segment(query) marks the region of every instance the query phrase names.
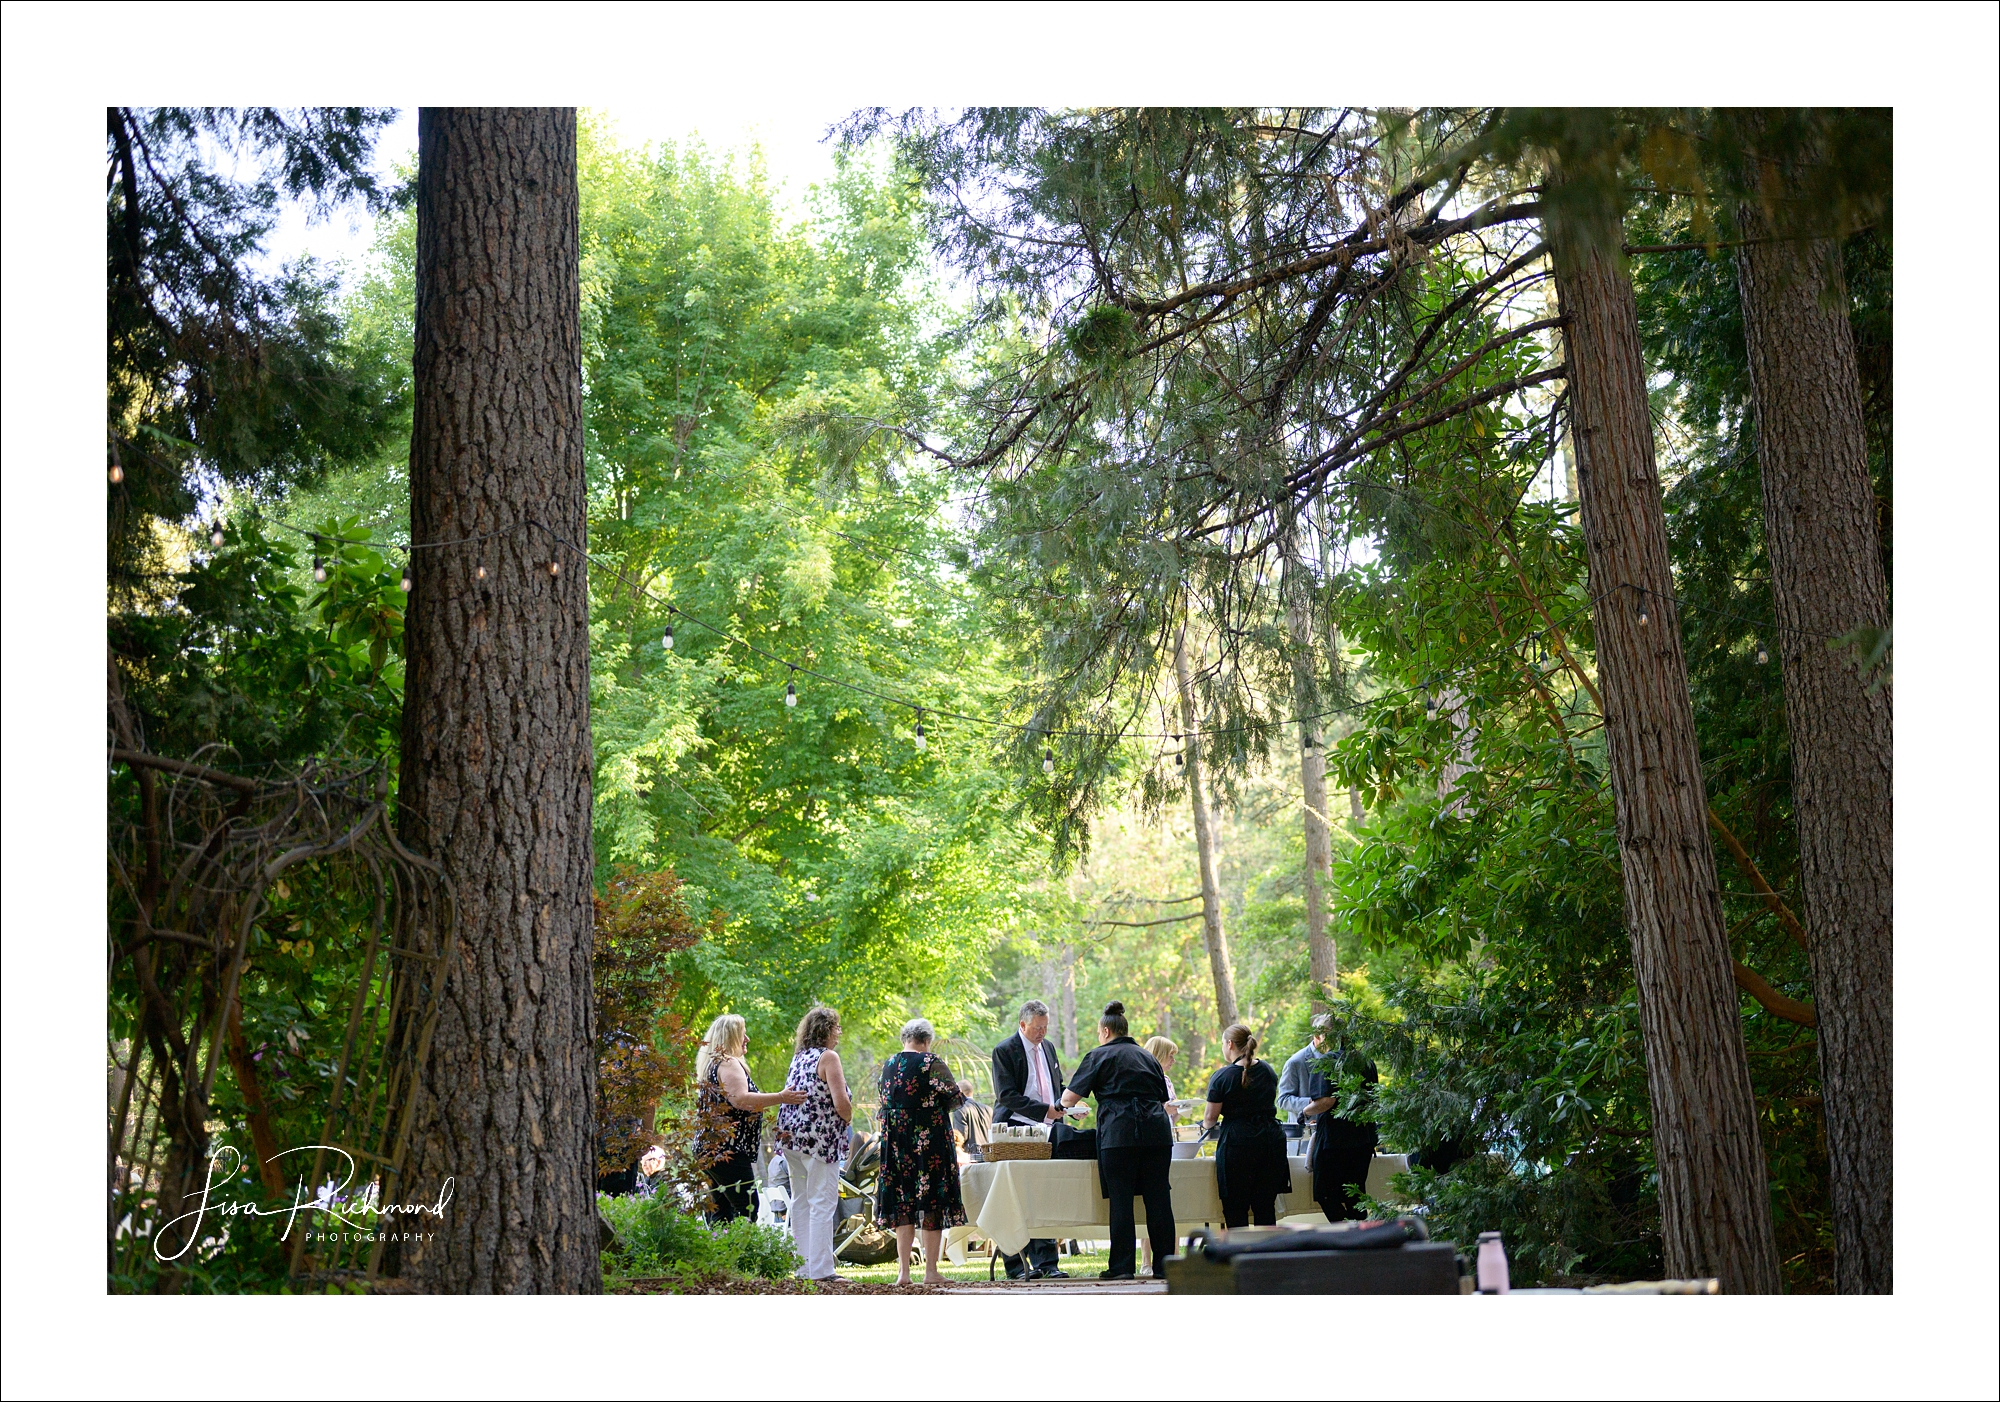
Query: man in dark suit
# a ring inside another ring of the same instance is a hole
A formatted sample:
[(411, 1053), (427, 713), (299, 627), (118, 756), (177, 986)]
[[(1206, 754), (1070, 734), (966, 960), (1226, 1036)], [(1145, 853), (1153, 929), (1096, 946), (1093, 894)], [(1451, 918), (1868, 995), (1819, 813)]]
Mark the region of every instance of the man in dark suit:
[[(1018, 1031), (995, 1048), (992, 1055), (992, 1077), (995, 1090), (994, 1119), (996, 1123), (1054, 1124), (1065, 1116), (1060, 1100), (1066, 1082), (1054, 1046), (1046, 1040), (1050, 1014), (1047, 1005), (1036, 999), (1023, 1004), (1018, 1017)], [(1009, 1279), (1066, 1278), (1067, 1273), (1058, 1268), (1058, 1247), (1053, 1239), (1031, 1239), (1020, 1256), (1001, 1256)]]

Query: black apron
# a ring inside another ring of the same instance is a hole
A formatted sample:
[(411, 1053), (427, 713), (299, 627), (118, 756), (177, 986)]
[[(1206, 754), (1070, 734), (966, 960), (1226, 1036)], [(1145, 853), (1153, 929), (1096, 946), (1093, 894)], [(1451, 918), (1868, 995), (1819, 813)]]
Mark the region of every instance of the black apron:
[[(1155, 1059), (1130, 1037), (1119, 1037), (1088, 1052), (1069, 1079), (1068, 1088), (1080, 1096), (1095, 1094), (1097, 1110), (1096, 1146), (1100, 1156), (1106, 1149), (1167, 1148), (1173, 1143), (1172, 1123), (1166, 1112), (1167, 1086), (1164, 1073)], [(1100, 1160), (1100, 1192), (1109, 1197)]]

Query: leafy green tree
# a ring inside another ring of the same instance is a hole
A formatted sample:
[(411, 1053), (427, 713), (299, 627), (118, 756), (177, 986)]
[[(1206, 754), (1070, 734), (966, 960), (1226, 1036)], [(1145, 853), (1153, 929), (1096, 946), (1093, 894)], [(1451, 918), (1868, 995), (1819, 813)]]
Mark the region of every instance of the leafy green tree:
[(1017, 820), (1015, 789), (993, 762), (994, 732), (954, 717), (992, 715), (1004, 707), (1003, 649), (945, 549), (948, 481), (924, 468), (904, 437), (877, 427), (924, 422), (951, 354), (926, 328), (938, 313), (922, 275), (923, 245), (898, 179), (859, 158), (843, 160), (809, 227), (785, 227), (757, 168), (669, 147), (646, 156), (587, 139), (584, 159), (588, 409), (595, 571), (593, 686), (599, 862), (671, 867), (725, 922), (693, 951), (688, 1013), (724, 1006), (752, 1015), (756, 1051), (781, 1067), (790, 1023), (815, 999), (843, 1008), (851, 1027), (888, 1029), (919, 1008), (946, 1027), (981, 1014), (984, 953), (1016, 918), (1019, 879), (1042, 864)]

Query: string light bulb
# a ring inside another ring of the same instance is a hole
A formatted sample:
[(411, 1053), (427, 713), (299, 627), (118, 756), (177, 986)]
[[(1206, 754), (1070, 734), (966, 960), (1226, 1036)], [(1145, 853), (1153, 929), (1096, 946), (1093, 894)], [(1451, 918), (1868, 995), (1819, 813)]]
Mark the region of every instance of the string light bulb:
[(224, 523), (219, 517), (212, 526), (210, 537), (212, 546), (217, 549), (222, 548), (225, 542)]
[(1308, 730), (1303, 734), (1302, 743), (1302, 750), (1309, 755), (1313, 748), (1314, 743), (1312, 733)]
[(400, 583), (401, 591), (407, 594), (412, 590), (412, 580), (410, 566), (406, 564), (402, 569)]
[(1053, 775), (1055, 768), (1055, 764), (1051, 748), (1045, 746), (1044, 758), (1042, 765), (1042, 769), (1045, 775)]
[(552, 559), (548, 565), (548, 570), (551, 577), (556, 577), (560, 575), (561, 567), (561, 561)]
[(111, 483), (116, 484), (122, 483), (124, 476), (122, 466), (114, 462), (110, 466), (108, 470), (108, 476)]
[(914, 745), (919, 752), (927, 749), (927, 740), (920, 714), (915, 726)]
[(788, 679), (785, 697), (785, 705), (789, 708), (795, 708), (798, 703), (798, 698), (795, 683)]
[(1648, 606), (1642, 601), (1639, 606), (1637, 614), (1637, 621), (1640, 627), (1648, 627), (1650, 620)]
[(316, 583), (324, 583), (327, 578), (327, 572), (324, 560), (316, 554), (313, 563), (313, 577)]
[(476, 579), (482, 581), (486, 580), (487, 574), (487, 568), (482, 564), (476, 568)]
[(1768, 663), (1769, 659), (1768, 651), (1761, 643), (1757, 649), (1756, 658), (1757, 665), (1764, 665)]
[(671, 623), (666, 626), (662, 642), (663, 650), (672, 651), (674, 647), (674, 635)]

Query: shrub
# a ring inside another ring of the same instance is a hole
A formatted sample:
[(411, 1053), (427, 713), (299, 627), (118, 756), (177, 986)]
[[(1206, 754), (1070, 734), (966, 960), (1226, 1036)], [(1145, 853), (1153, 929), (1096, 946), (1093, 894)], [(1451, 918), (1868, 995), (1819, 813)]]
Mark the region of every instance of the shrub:
[(599, 1196), (599, 1206), (623, 1241), (623, 1252), (606, 1266), (624, 1275), (722, 1274), (775, 1280), (795, 1271), (801, 1263), (789, 1235), (779, 1228), (761, 1225), (746, 1218), (713, 1227), (667, 1194), (655, 1196)]

